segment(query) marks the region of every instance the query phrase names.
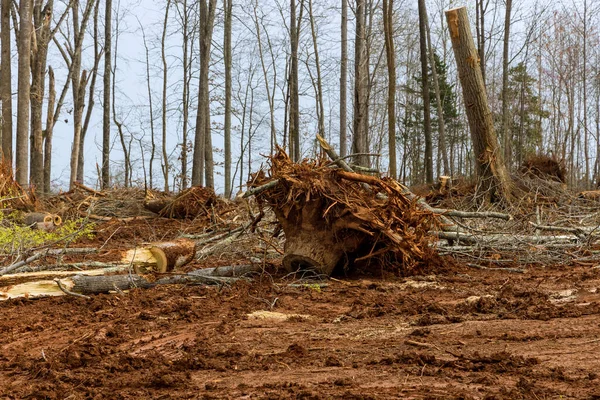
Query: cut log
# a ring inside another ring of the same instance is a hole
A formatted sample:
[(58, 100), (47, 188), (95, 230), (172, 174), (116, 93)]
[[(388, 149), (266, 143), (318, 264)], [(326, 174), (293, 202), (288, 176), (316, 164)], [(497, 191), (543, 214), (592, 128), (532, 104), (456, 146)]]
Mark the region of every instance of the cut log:
[(79, 270), (69, 270), (39, 271), (8, 274), (0, 276), (0, 285), (5, 286), (24, 283), (26, 282), (68, 277), (76, 275), (98, 276), (118, 272), (126, 271), (129, 266), (127, 265), (115, 265), (107, 268), (92, 269), (83, 271)]
[(62, 220), (60, 216), (54, 214), (42, 212), (32, 212), (24, 215), (24, 224), (34, 229), (39, 229), (47, 231), (53, 230), (62, 224)]
[(162, 273), (169, 272), (188, 263), (194, 258), (195, 252), (195, 242), (185, 238), (181, 238), (171, 241), (154, 243), (127, 251), (122, 260), (123, 263), (132, 264), (136, 273), (147, 273), (152, 271)]
[[(14, 298), (37, 298), (49, 296), (61, 296), (66, 294), (89, 295), (113, 292), (119, 292), (136, 288), (151, 288), (157, 285), (170, 284), (205, 284), (209, 285), (233, 283), (240, 278), (219, 276), (214, 268), (211, 274), (190, 274), (169, 276), (154, 282), (150, 282), (140, 275), (129, 274), (123, 275), (90, 275), (88, 270), (87, 275), (81, 274), (75, 276), (51, 280), (41, 280), (19, 284), (0, 287), (0, 301)], [(230, 273), (231, 269), (224, 271)]]

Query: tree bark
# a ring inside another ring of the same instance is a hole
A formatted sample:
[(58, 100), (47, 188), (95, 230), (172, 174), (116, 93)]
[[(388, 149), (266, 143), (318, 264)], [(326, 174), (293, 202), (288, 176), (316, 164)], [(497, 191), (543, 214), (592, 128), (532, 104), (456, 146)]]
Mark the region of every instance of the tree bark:
[(395, 131), (396, 125), (396, 110), (395, 106), (396, 84), (396, 73), (395, 50), (393, 36), (393, 0), (383, 0), (383, 7), (384, 13), (383, 17), (385, 38), (386, 55), (388, 71), (388, 93), (387, 102), (388, 124), (389, 169), (389, 176), (395, 180), (397, 177), (396, 142), (396, 135)]
[(487, 5), (489, 4), (489, 0), (476, 0), (476, 18), (477, 40), (477, 50), (479, 57), (480, 61), (480, 65), (482, 76), (483, 81), (485, 86), (486, 80), (485, 50), (486, 41), (485, 36), (485, 14), (487, 10)]
[(30, 119), (30, 64), (32, 26), (31, 5), (30, 0), (21, 0), (19, 7), (20, 24), (18, 42), (18, 80), (17, 113), (16, 148), (16, 179), (19, 184), (25, 188), (28, 184), (28, 165), (29, 151), (28, 146), (29, 138), (28, 131)]
[(192, 185), (202, 185), (203, 181), (202, 176), (204, 172), (205, 183), (206, 187), (214, 187), (213, 174), (212, 142), (210, 126), (210, 110), (209, 87), (208, 77), (211, 45), (215, 14), (216, 0), (209, 0), (208, 5), (206, 0), (200, 0), (200, 20), (201, 26), (199, 47), (200, 49), (200, 63), (199, 84), (198, 107), (197, 113), (192, 174)]
[[(169, 11), (171, 0), (167, 0), (162, 30), (161, 45), (161, 56), (163, 77), (162, 94), (162, 108), (161, 112), (162, 134), (162, 168), (164, 184), (164, 191), (169, 192), (169, 171), (170, 169), (167, 150), (167, 116), (166, 118), (167, 104), (168, 64), (166, 58), (166, 40), (168, 20)], [(194, 183), (194, 178), (192, 178), (192, 184), (200, 184), (202, 183)], [(201, 166), (203, 169), (203, 154)], [(194, 166), (196, 165), (194, 157)], [(198, 125), (195, 129), (198, 130)]]
[(446, 16), (458, 69), (470, 128), (479, 185), (485, 196), (488, 200), (493, 201), (500, 199), (510, 200), (512, 187), (510, 178), (504, 163), (493, 124), (492, 117), (489, 107), (482, 75), (479, 66), (480, 61), (473, 41), (466, 8), (462, 7), (446, 11)]
[(189, 48), (190, 35), (189, 24), (189, 12), (187, 0), (183, 0), (182, 5), (184, 11), (180, 13), (182, 21), (181, 26), (183, 39), (182, 52), (183, 81), (182, 98), (182, 109), (183, 113), (182, 120), (182, 133), (181, 156), (181, 190), (187, 189), (188, 185), (188, 123), (189, 117), (190, 91), (191, 71), (190, 73), (191, 66), (189, 62), (190, 55)]
[(148, 96), (148, 103), (150, 122), (151, 147), (151, 151), (149, 163), (149, 184), (150, 188), (153, 188), (154, 180), (153, 169), (156, 152), (155, 130), (154, 119), (154, 109), (153, 104), (151, 84), (150, 77), (150, 63), (149, 50), (143, 26), (141, 26), (145, 52), (145, 60), (146, 84), (146, 88)]
[(79, 6), (79, 2), (75, 1), (71, 3), (73, 36), (73, 45), (72, 49), (69, 53), (71, 57), (71, 86), (73, 97), (73, 115), (74, 131), (71, 156), (70, 169), (70, 184), (69, 188), (73, 189), (74, 185), (77, 180), (77, 174), (79, 167), (79, 156), (82, 138), (83, 120), (83, 113), (85, 106), (85, 95), (88, 75), (86, 70), (81, 71), (81, 56), (87, 24), (93, 8), (94, 2), (90, 0), (85, 5), (83, 16), (80, 24)]
[(55, 123), (54, 118), (54, 111), (56, 95), (54, 71), (50, 66), (48, 72), (49, 79), (47, 111), (46, 128), (44, 136), (43, 180), (43, 189), (46, 194), (50, 193), (51, 189), (51, 169), (53, 128)]
[(231, 148), (231, 116), (232, 110), (231, 106), (232, 90), (232, 78), (231, 74), (232, 66), (232, 50), (231, 46), (232, 24), (232, 0), (224, 0), (225, 17), (224, 38), (224, 53), (225, 75), (225, 116), (224, 120), (225, 170), (225, 198), (231, 198), (232, 192), (231, 163), (232, 165)]
[(53, 8), (53, 0), (50, 0), (42, 10), (42, 0), (35, 0), (33, 10), (33, 18), (34, 24), (35, 46), (32, 46), (31, 79), (30, 99), (31, 103), (31, 134), (30, 143), (31, 147), (30, 164), (30, 183), (41, 192), (43, 191), (44, 172), (43, 171), (43, 155), (42, 106), (45, 89), (45, 81), (48, 45), (51, 38), (50, 23), (52, 18)]
[(347, 30), (348, 8), (347, 0), (341, 0), (342, 5), (341, 6), (342, 13), (341, 18), (341, 53), (340, 76), (340, 126), (339, 130), (340, 140), (340, 156), (345, 157), (347, 154), (347, 92), (348, 48)]
[(357, 154), (354, 158), (354, 163), (360, 166), (369, 167), (368, 152), (367, 122), (368, 118), (368, 106), (367, 102), (368, 98), (368, 58), (366, 54), (365, 5), (365, 0), (356, 0), (355, 22), (355, 56), (354, 67), (355, 71), (353, 129), (352, 152)]
[(11, 3), (10, 0), (1, 0), (0, 7), (0, 100), (2, 104), (1, 133), (2, 156), (5, 163), (12, 164), (13, 151), (12, 150), (13, 127), (12, 120), (12, 89), (11, 82), (12, 78), (11, 63), (11, 49), (10, 12)]
[(323, 96), (322, 81), (320, 65), (318, 46), (317, 41), (317, 32), (314, 19), (312, 3), (312, 0), (309, 0), (309, 16), (311, 28), (311, 33), (315, 60), (315, 64), (317, 75), (316, 93), (317, 103), (318, 131), (320, 136), (325, 137), (324, 108)]
[(508, 86), (509, 48), (510, 34), (511, 14), (512, 0), (506, 0), (506, 5), (504, 27), (503, 52), (502, 67), (502, 132), (504, 156), (507, 165), (510, 165), (511, 157), (511, 144), (510, 125), (510, 119), (508, 107), (509, 102), (508, 95)]
[(419, 15), (420, 49), (421, 72), (422, 78), (422, 93), (424, 118), (423, 118), (425, 147), (424, 162), (426, 183), (433, 184), (433, 145), (431, 129), (431, 113), (430, 108), (431, 104), (430, 100), (427, 52), (426, 21), (426, 17), (425, 0), (419, 0)]
[(296, 0), (290, 0), (290, 37), (291, 55), (290, 78), (289, 86), (290, 88), (290, 108), (289, 127), (290, 131), (289, 135), (290, 139), (291, 157), (293, 161), (298, 162), (300, 158), (299, 114), (298, 69), (298, 48), (299, 42), (298, 38), (299, 32), (299, 21), (296, 16)]
[(105, 43), (104, 50), (104, 65), (103, 88), (103, 126), (102, 147), (101, 188), (106, 190), (110, 185), (110, 158), (111, 108), (111, 66), (112, 12), (112, 0), (106, 0), (105, 7), (105, 26), (104, 39)]
[(432, 73), (432, 79), (434, 87), (434, 92), (436, 97), (438, 120), (438, 140), (439, 152), (441, 155), (443, 167), (443, 175), (449, 175), (450, 173), (447, 150), (446, 137), (445, 121), (443, 107), (439, 85), (439, 81), (437, 71), (437, 66), (433, 49), (427, 13), (425, 11), (425, 24), (429, 57)]
[(93, 27), (94, 59), (93, 67), (89, 72), (89, 76), (85, 83), (86, 87), (89, 80), (89, 88), (83, 90), (87, 92), (87, 98), (86, 111), (81, 130), (81, 136), (76, 180), (79, 182), (84, 182), (84, 150), (85, 138), (88, 130), (91, 117), (95, 104), (95, 88), (101, 56), (99, 32), (98, 27), (98, 17), (100, 0), (96, 0), (94, 7)]

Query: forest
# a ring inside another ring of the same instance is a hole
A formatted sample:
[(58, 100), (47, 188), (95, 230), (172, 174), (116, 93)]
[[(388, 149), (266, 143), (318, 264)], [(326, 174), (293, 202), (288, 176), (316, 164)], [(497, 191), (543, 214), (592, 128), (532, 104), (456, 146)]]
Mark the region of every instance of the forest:
[[(317, 155), (316, 132), (333, 144), (341, 156), (362, 152), (354, 162), (410, 184), (431, 183), (437, 176), (470, 177), (475, 173), (475, 158), (444, 11), (457, 6), (453, 1), (427, 1), (416, 4), (406, 1), (260, 1), (222, 2), (213, 1), (119, 2), (26, 1), (21, 4), (7, 0), (2, 2), (2, 149), (5, 160), (12, 160), (19, 184), (34, 186), (41, 193), (70, 188), (75, 181), (101, 188), (143, 186), (178, 192), (192, 185), (206, 185), (229, 197), (243, 189), (249, 173), (254, 172), (279, 145), (296, 160)], [(572, 2), (528, 1), (512, 5), (512, 1), (478, 0), (468, 10), (495, 129), (508, 171), (518, 170), (528, 157), (545, 153), (568, 167), (568, 184), (589, 190), (597, 183), (600, 140), (600, 95), (598, 63), (598, 5), (588, 0)], [(71, 148), (70, 159), (55, 156)]]
[(10, 399), (533, 399), (599, 399), (600, 313), (600, 2), (589, 0), (476, 0), (464, 5), (453, 0), (83, 0), (0, 0), (0, 123), (0, 395)]

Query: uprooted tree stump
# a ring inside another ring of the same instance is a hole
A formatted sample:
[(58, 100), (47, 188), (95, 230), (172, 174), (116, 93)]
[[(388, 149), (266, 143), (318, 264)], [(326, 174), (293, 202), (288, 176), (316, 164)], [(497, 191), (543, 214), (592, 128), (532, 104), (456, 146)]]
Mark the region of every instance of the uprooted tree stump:
[(333, 168), (331, 164), (324, 161), (304, 161), (300, 163), (293, 163), (284, 151), (280, 151), (269, 159), (270, 168), (268, 177), (263, 170), (254, 176), (249, 184), (251, 188), (265, 187), (256, 193), (259, 204), (269, 206), (274, 212), (285, 233), (283, 266), (291, 272), (301, 269), (310, 269), (329, 276), (337, 266), (348, 267), (352, 264), (365, 262), (402, 275), (414, 272), (418, 267), (437, 259), (437, 254), (430, 244), (433, 237), (427, 233), (436, 222), (434, 213), (422, 210), (402, 193), (402, 188), (395, 181), (357, 174)]

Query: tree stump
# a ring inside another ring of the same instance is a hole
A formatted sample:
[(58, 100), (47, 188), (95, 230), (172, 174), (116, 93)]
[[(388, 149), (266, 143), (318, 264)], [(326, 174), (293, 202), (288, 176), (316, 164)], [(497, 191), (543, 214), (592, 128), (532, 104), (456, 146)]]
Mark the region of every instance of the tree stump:
[(349, 235), (345, 230), (349, 225), (345, 219), (337, 219), (334, 224), (329, 223), (324, 216), (325, 212), (324, 203), (321, 198), (301, 203), (287, 209), (275, 209), (275, 213), (284, 230), (286, 237), (284, 248), (285, 253), (282, 263), (285, 269), (290, 272), (301, 270), (312, 270), (319, 274), (330, 275), (345, 254), (356, 250), (363, 241), (363, 235)]

